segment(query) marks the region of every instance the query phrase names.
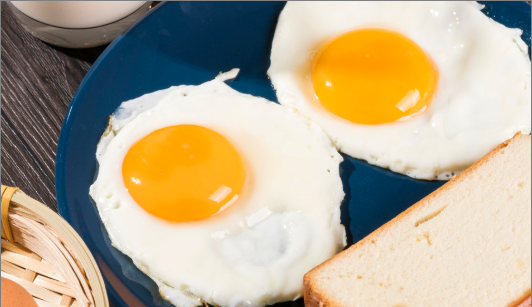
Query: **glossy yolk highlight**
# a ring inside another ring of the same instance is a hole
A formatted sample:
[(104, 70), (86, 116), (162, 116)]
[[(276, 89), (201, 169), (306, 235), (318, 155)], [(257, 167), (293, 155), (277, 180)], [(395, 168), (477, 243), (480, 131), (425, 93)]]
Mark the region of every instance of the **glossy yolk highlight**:
[(141, 207), (148, 212), (160, 218), (174, 222), (194, 221), (210, 217), (218, 212), (225, 206), (231, 205), (237, 199), (245, 179), (245, 171), (242, 159), (235, 147), (224, 137), (216, 132), (200, 126), (192, 125), (177, 125), (163, 128), (155, 131), (145, 137), (131, 147), (125, 157), (122, 167), (123, 180), (130, 194)]
[(431, 60), (417, 44), (405, 36), (391, 31), (380, 29), (361, 29), (346, 33), (336, 38), (321, 48), (314, 58), (312, 68), (312, 79), (315, 92), (321, 104), (331, 112), (354, 123), (365, 124), (378, 124), (392, 122), (404, 117), (421, 111), (429, 102), (435, 90), (438, 76), (438, 72)]

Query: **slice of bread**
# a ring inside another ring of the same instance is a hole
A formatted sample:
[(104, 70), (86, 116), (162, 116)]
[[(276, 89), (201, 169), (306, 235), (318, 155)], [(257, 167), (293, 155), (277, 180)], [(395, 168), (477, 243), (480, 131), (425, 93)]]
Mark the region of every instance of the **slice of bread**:
[(381, 306), (391, 307), (438, 306), (463, 307), (476, 306), (513, 307), (526, 300), (531, 291), (531, 136), (518, 134), (510, 140), (502, 144), (461, 174), (353, 246), (320, 265), (304, 276), (304, 298), (306, 307)]
[(532, 303), (532, 299), (529, 295), (529, 297), (525, 299), (522, 303), (517, 306), (518, 307), (531, 307)]

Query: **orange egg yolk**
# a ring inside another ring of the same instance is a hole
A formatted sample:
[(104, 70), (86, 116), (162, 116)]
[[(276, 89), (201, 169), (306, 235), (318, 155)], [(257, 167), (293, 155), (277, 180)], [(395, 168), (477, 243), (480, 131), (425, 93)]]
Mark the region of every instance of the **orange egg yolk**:
[(312, 80), (315, 93), (322, 105), (334, 114), (355, 123), (364, 124), (379, 124), (392, 122), (404, 117), (420, 112), (430, 101), (434, 93), (438, 76), (437, 69), (431, 60), (417, 44), (405, 36), (391, 31), (380, 29), (363, 29), (352, 31), (339, 36), (322, 47), (314, 57), (312, 65)]
[(245, 171), (242, 158), (234, 146), (225, 137), (214, 131), (197, 125), (179, 125), (162, 128), (151, 133), (132, 146), (126, 154), (122, 167), (122, 174), (125, 185), (133, 199), (146, 211), (160, 218), (173, 222), (193, 221), (207, 218), (217, 213), (225, 206), (231, 205), (238, 197), (245, 179)]

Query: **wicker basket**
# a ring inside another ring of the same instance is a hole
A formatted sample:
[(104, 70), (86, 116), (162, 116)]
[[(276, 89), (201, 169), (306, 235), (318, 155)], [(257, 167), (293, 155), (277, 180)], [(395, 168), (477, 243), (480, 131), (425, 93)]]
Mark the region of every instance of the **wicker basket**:
[(1, 185), (1, 276), (14, 281), (22, 286), (33, 296), (40, 307), (83, 306), (108, 307), (109, 305), (103, 279), (94, 259), (83, 241), (68, 223), (57, 214), (44, 205), (29, 197), (16, 188)]

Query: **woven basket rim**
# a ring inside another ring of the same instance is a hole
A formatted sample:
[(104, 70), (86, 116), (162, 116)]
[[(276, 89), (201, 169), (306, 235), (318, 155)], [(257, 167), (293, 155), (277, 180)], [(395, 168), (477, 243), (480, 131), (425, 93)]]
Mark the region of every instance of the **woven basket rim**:
[[(2, 192), (8, 191), (12, 193), (2, 193), (2, 276), (17, 282), (29, 291), (36, 300), (39, 306), (83, 306), (110, 307), (103, 277), (93, 256), (77, 232), (58, 214), (45, 205), (30, 197), (16, 188), (2, 186)], [(47, 301), (46, 297), (53, 297), (54, 302)], [(60, 302), (57, 301), (57, 295), (62, 296)], [(20, 276), (25, 268), (24, 279)], [(9, 236), (14, 239), (10, 243)], [(71, 299), (76, 299), (72, 305)]]

